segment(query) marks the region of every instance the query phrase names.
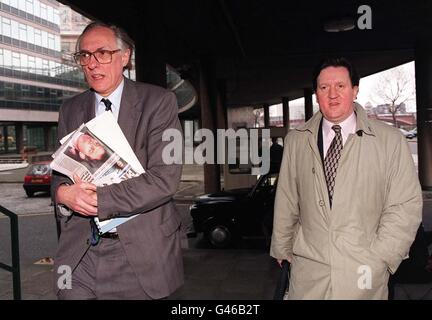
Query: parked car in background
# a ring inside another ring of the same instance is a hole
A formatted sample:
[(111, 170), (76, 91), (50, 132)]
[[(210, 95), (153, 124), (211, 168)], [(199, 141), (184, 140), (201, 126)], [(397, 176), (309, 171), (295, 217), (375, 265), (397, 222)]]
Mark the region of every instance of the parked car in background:
[(43, 161), (41, 162), (34, 163), (30, 165), (27, 173), (24, 178), (24, 182), (23, 187), (28, 197), (33, 197), (36, 192), (44, 192), (50, 194), (51, 181), (52, 177), (52, 172), (50, 166), (50, 161)]
[(260, 177), (252, 188), (239, 189), (222, 191), (217, 193), (203, 195), (196, 198), (190, 208), (194, 228), (196, 233), (203, 233), (205, 238), (209, 241), (212, 246), (219, 248), (226, 248), (242, 237), (254, 237), (259, 236), (264, 237), (269, 245), (271, 236), (273, 223), (273, 211), (278, 173), (270, 173)]
[(417, 136), (417, 128), (415, 128), (409, 131), (405, 130), (406, 129), (399, 128), (400, 132), (408, 139), (411, 139)]

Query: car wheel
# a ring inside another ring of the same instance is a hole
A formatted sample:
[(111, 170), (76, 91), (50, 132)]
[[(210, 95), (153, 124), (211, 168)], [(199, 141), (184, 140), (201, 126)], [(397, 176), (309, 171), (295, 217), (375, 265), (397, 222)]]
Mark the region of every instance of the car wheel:
[(211, 244), (213, 246), (217, 248), (225, 248), (231, 245), (233, 241), (233, 234), (231, 229), (227, 226), (223, 224), (215, 224), (208, 228), (208, 229), (205, 234), (207, 239)]
[(34, 192), (26, 190), (27, 191), (25, 191), (27, 196), (29, 197), (33, 197), (34, 196)]

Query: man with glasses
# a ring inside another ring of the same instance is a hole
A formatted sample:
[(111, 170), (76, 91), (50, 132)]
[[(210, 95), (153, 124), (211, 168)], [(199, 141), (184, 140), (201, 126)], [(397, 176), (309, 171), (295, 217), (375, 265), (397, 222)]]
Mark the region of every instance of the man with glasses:
[[(163, 132), (168, 129), (181, 130), (177, 114), (178, 109), (175, 96), (172, 92), (156, 86), (131, 81), (123, 76), (124, 70), (130, 68), (133, 43), (124, 31), (115, 26), (94, 22), (87, 26), (77, 41), (77, 51), (73, 57), (81, 67), (91, 89), (68, 100), (60, 108), (58, 133), (59, 139), (102, 112), (112, 112), (145, 170), (144, 174), (117, 184), (101, 187), (75, 179), (75, 185), (71, 180), (57, 172), (53, 172), (52, 194), (57, 207), (57, 217), (61, 226), (61, 235), (55, 260), (56, 289), (59, 299), (159, 299), (167, 297), (183, 283), (183, 269), (180, 240), (180, 220), (172, 199), (180, 180), (181, 165), (166, 165), (162, 159), (162, 151), (168, 142), (161, 141)], [(94, 241), (91, 222), (95, 216), (101, 221), (116, 217), (126, 217), (132, 214), (139, 215), (102, 236), (98, 241)], [(72, 271), (71, 278), (64, 277), (65, 266)]]

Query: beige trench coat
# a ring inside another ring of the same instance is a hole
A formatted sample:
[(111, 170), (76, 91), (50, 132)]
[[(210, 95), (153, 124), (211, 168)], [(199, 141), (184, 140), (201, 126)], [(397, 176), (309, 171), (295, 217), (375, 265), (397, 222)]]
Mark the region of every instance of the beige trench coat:
[(388, 299), (387, 285), (389, 274), (395, 272), (402, 260), (406, 258), (421, 220), (422, 208), (422, 194), (417, 175), (406, 139), (395, 129), (378, 121), (368, 119), (362, 107), (356, 107), (357, 123), (357, 134), (350, 135), (343, 148), (337, 172), (332, 209), (330, 209), (327, 189), (317, 142), (319, 126), (322, 116), (319, 111), (304, 126), (291, 131), (286, 138), (275, 203), (274, 224), (270, 254), (277, 259), (293, 258), (288, 299)]

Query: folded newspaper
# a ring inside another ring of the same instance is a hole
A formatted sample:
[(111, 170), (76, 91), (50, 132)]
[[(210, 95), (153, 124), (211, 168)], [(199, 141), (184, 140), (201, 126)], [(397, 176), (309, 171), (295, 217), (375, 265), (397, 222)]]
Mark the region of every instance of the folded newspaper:
[[(73, 180), (74, 173), (84, 181), (90, 182), (100, 187), (120, 182), (138, 176), (144, 172), (144, 170), (111, 112), (105, 112), (85, 124), (83, 124), (76, 130), (62, 139), (60, 148), (51, 156), (55, 159), (51, 162), (51, 168), (54, 170), (64, 174)], [(136, 216), (136, 214), (128, 217), (122, 217), (101, 221), (96, 217), (94, 220), (99, 229), (100, 235), (113, 229)]]

